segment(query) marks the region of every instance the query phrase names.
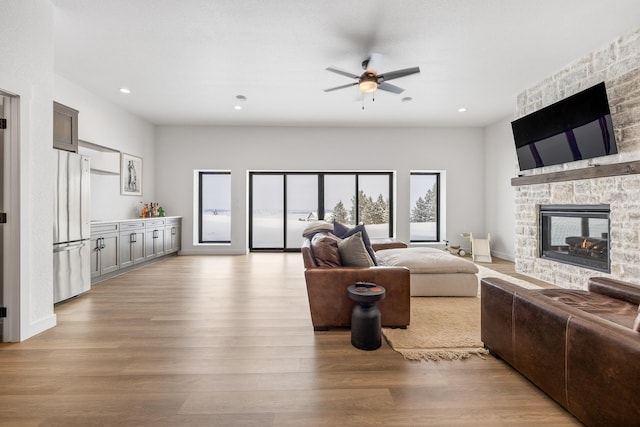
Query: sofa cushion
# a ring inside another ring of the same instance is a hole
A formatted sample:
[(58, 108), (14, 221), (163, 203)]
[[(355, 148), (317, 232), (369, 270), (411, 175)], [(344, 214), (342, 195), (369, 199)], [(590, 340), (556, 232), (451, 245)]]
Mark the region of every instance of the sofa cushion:
[(399, 248), (379, 250), (377, 253), (380, 265), (391, 266), (403, 266), (408, 267), (412, 274), (436, 274), (468, 273), (473, 274), (478, 273), (478, 267), (472, 262), (459, 256), (455, 256), (442, 250), (428, 247), (412, 247), (410, 248)]
[(640, 332), (640, 305), (638, 308), (638, 313), (633, 326), (633, 330), (637, 332)]
[(593, 292), (581, 290), (565, 289), (543, 289), (537, 292), (559, 302), (592, 314), (627, 328), (633, 328), (633, 324), (637, 313), (637, 306), (626, 301), (606, 296)]
[(311, 239), (313, 235), (319, 232), (328, 232), (333, 231), (333, 225), (325, 221), (314, 221), (309, 224), (302, 232), (303, 237)]
[(355, 234), (358, 232), (361, 232), (363, 241), (366, 249), (374, 265), (378, 265), (375, 254), (375, 252), (372, 247), (371, 242), (364, 225), (360, 224), (356, 226), (351, 228), (345, 225), (338, 222), (333, 222), (333, 234), (343, 239)]
[(341, 258), (338, 247), (338, 242), (340, 239), (328, 233), (321, 232), (317, 232), (313, 237), (311, 241), (311, 248), (318, 267), (338, 267), (342, 266)]
[(343, 266), (364, 267), (372, 267), (374, 264), (365, 246), (361, 232), (358, 232), (345, 238), (338, 242), (338, 247), (342, 264)]

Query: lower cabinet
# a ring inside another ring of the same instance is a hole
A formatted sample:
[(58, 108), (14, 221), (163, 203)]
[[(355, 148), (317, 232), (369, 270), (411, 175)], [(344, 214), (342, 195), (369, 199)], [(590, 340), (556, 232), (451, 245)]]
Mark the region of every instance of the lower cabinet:
[(90, 241), (92, 253), (91, 256), (91, 277), (93, 278), (116, 271), (120, 268), (118, 252), (119, 252), (119, 242), (118, 223), (107, 223), (96, 227), (92, 227), (92, 231)]
[(165, 254), (165, 219), (160, 220), (148, 220), (145, 225), (145, 258), (147, 260), (161, 256)]
[(91, 231), (91, 243), (92, 247), (91, 264), (91, 273), (92, 283), (96, 283), (121, 273), (128, 268), (162, 256), (178, 252), (181, 244), (181, 217), (170, 217), (168, 218), (154, 218), (92, 224)]
[(145, 261), (145, 236), (144, 221), (133, 221), (131, 222), (125, 222), (121, 223), (120, 238), (120, 268), (123, 268)]
[(165, 254), (173, 253), (179, 251), (181, 247), (181, 228), (180, 219), (167, 219), (165, 225)]

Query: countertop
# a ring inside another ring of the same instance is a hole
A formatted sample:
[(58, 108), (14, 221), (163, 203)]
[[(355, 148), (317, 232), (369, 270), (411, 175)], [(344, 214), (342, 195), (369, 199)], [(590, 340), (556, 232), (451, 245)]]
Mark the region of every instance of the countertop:
[(183, 218), (180, 216), (165, 216), (163, 217), (140, 218), (121, 219), (103, 220), (91, 220), (90, 223), (91, 225), (95, 225), (111, 223), (120, 222), (127, 222), (143, 220), (143, 221), (163, 219), (168, 219)]

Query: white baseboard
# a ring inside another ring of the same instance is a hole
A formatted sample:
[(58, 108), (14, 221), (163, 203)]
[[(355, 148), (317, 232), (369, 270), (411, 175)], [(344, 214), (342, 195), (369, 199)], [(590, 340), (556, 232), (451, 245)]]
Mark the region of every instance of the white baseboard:
[(183, 250), (185, 249), (179, 251), (178, 255), (245, 255), (248, 253), (246, 250), (236, 249), (231, 249), (225, 248), (227, 249), (221, 249), (215, 250), (217, 249), (195, 250), (191, 249)]
[(56, 314), (52, 314), (44, 318), (38, 320), (29, 324), (29, 331), (26, 331), (26, 334), (21, 334), (20, 341), (23, 341), (38, 334), (43, 332), (56, 326), (57, 322), (57, 318)]
[(515, 258), (514, 258), (513, 254), (496, 251), (492, 251), (491, 253), (494, 257), (506, 260), (513, 262), (515, 262)]

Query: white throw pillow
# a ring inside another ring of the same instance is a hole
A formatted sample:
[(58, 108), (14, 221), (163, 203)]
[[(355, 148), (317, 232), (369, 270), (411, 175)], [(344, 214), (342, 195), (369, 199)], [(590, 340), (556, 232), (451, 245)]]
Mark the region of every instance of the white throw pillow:
[(309, 224), (303, 231), (302, 236), (311, 238), (313, 234), (320, 232), (333, 232), (333, 225), (327, 222), (323, 221), (314, 221)]

